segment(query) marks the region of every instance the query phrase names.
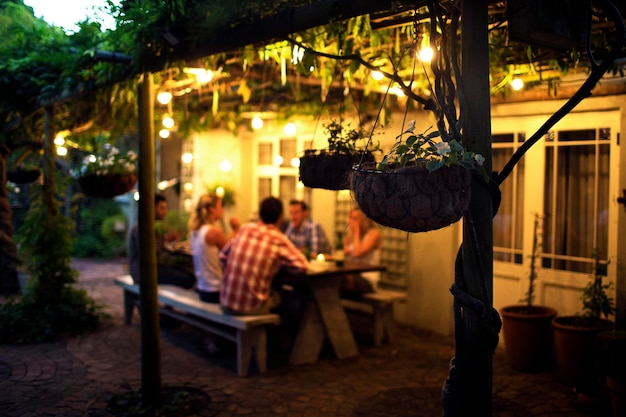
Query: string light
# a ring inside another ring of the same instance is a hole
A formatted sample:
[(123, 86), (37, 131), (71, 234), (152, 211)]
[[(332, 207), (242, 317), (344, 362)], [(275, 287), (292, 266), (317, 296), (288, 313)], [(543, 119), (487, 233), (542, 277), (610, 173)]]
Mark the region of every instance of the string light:
[(169, 104), (172, 99), (172, 93), (168, 91), (162, 91), (157, 94), (157, 100), (159, 103), (164, 105)]
[(190, 164), (193, 160), (193, 154), (189, 153), (184, 153), (181, 158), (183, 163)]
[(226, 159), (219, 163), (219, 168), (221, 171), (226, 173), (231, 171), (232, 167), (232, 166), (231, 162)]
[(371, 74), (371, 76), (374, 80), (379, 81), (383, 79), (384, 78), (384, 74), (380, 71), (372, 71)]
[(170, 134), (170, 131), (167, 129), (161, 129), (159, 132), (159, 136), (164, 139), (165, 139), (169, 138)]
[(262, 117), (256, 116), (252, 119), (251, 123), (251, 127), (255, 130), (258, 130), (262, 128), (264, 124)]
[(172, 118), (169, 116), (165, 116), (162, 120), (162, 124), (165, 128), (169, 129), (173, 128), (175, 123), (174, 122), (173, 118)]
[(285, 124), (284, 131), (285, 135), (289, 136), (287, 137), (291, 137), (295, 136), (297, 129), (296, 124), (292, 122)]
[(522, 79), (518, 78), (513, 78), (510, 83), (512, 88), (516, 91), (520, 90), (524, 87), (524, 83)]

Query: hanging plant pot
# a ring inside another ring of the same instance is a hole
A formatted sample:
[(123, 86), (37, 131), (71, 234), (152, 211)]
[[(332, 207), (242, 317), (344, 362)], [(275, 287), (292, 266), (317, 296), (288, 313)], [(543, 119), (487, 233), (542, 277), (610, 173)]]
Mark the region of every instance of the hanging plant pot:
[(137, 182), (137, 176), (133, 173), (126, 173), (122, 174), (107, 174), (101, 175), (91, 174), (83, 176), (77, 179), (83, 193), (92, 197), (111, 198), (125, 193), (131, 190)]
[(470, 201), (471, 171), (459, 165), (445, 166), (430, 172), (422, 165), (410, 166), (382, 171), (374, 169), (374, 164), (365, 164), (354, 168), (351, 174), (351, 190), (356, 201), (363, 212), (371, 219), (381, 225), (409, 232), (424, 232), (443, 228), (460, 220)]
[(300, 159), (299, 173), (300, 179), (305, 186), (312, 188), (319, 188), (331, 190), (341, 190), (350, 188), (349, 175), (353, 166), (357, 164), (368, 162), (373, 162), (374, 158), (371, 152), (347, 153), (334, 153), (323, 151), (306, 151), (304, 155)]
[(8, 170), (6, 173), (8, 181), (18, 184), (26, 184), (35, 182), (41, 175), (41, 171), (38, 169), (17, 169), (13, 170)]

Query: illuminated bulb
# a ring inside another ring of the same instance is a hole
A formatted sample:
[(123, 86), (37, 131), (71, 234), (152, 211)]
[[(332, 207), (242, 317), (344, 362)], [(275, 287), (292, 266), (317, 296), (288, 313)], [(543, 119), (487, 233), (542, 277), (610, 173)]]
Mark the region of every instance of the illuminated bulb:
[(288, 137), (295, 136), (297, 128), (296, 127), (295, 123), (290, 122), (285, 125), (284, 130), (285, 135), (290, 136)]
[(159, 136), (164, 139), (167, 139), (170, 135), (170, 131), (167, 129), (161, 129), (159, 132)]
[(232, 167), (232, 166), (231, 162), (227, 160), (223, 160), (219, 165), (219, 168), (221, 171), (226, 173), (231, 171)]
[(195, 73), (197, 81), (203, 84), (210, 82), (213, 78), (213, 72), (210, 70), (206, 70), (203, 72), (198, 72), (196, 75)]
[(300, 164), (300, 159), (296, 157), (295, 157), (291, 159), (291, 166), (295, 168), (299, 168)]
[(524, 83), (522, 79), (518, 78), (514, 78), (510, 83), (512, 88), (516, 91), (517, 91), (523, 88), (524, 87)]
[(383, 73), (380, 71), (372, 71), (371, 74), (371, 76), (374, 80), (379, 81), (383, 79), (384, 77)]
[(163, 118), (162, 123), (165, 128), (169, 129), (173, 128), (175, 123), (174, 122), (173, 118), (167, 116)]
[(168, 91), (162, 91), (164, 92), (159, 92), (157, 95), (157, 101), (161, 104), (165, 105), (167, 104), (171, 101), (172, 97), (172, 93)]
[(301, 190), (304, 189), (304, 185), (302, 181), (298, 181), (298, 183), (296, 185), (297, 190)]
[(190, 182), (186, 182), (184, 185), (184, 190), (189, 193), (193, 190), (193, 184)]
[(165, 181), (162, 181), (157, 184), (157, 188), (162, 191), (166, 189), (168, 185), (168, 181), (167, 180), (163, 180)]
[(183, 163), (190, 164), (193, 160), (193, 154), (189, 153), (184, 153), (181, 158)]
[(429, 62), (433, 59), (434, 54), (433, 50), (429, 47), (426, 47), (419, 50), (418, 55), (418, 59), (423, 62)]
[(58, 146), (56, 149), (56, 151), (59, 156), (63, 156), (67, 155), (68, 151), (67, 148), (66, 148), (62, 146)]
[(64, 137), (59, 134), (58, 133), (54, 140), (54, 144), (57, 146), (63, 146), (65, 142)]
[(222, 186), (218, 186), (216, 189), (216, 195), (221, 198), (223, 198), (225, 194), (225, 190)]
[(262, 128), (264, 123), (262, 118), (258, 117), (260, 116), (256, 116), (252, 119), (251, 124), (251, 126), (254, 130), (258, 130)]
[(283, 164), (284, 160), (284, 158), (280, 155), (276, 155), (274, 158), (274, 165), (279, 166)]
[(317, 253), (316, 260), (319, 262), (325, 262), (325, 255), (323, 253), (319, 253), (318, 255)]
[(395, 95), (398, 97), (404, 97), (405, 95), (404, 91), (398, 86), (394, 86), (390, 88), (389, 93), (390, 94)]

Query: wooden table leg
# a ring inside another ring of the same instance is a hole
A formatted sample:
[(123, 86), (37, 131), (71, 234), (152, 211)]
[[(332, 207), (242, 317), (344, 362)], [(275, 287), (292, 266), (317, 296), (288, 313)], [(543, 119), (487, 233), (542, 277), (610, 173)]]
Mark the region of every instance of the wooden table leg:
[(343, 276), (332, 276), (328, 277), (318, 278), (310, 281), (310, 287), (318, 308), (319, 313), (328, 337), (332, 345), (336, 355), (340, 359), (359, 355), (357, 346), (346, 314), (341, 302), (339, 294), (339, 290)]
[(325, 335), (324, 327), (317, 307), (314, 301), (309, 299), (305, 308), (300, 324), (298, 333), (289, 360), (290, 365), (295, 365), (309, 363), (313, 363), (317, 361), (319, 357)]

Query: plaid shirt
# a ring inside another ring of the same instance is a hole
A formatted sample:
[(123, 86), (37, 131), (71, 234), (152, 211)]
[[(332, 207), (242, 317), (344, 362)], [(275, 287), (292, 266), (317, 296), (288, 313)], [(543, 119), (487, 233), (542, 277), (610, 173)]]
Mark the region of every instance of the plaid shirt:
[(285, 235), (292, 241), (297, 248), (306, 249), (311, 253), (314, 258), (317, 253), (332, 253), (332, 248), (321, 226), (317, 223), (309, 219), (302, 222), (300, 229), (296, 229), (291, 223), (285, 231)]
[(257, 222), (244, 224), (233, 238), (226, 245), (219, 254), (224, 269), (220, 300), (222, 305), (236, 311), (245, 313), (263, 307), (269, 295), (273, 278), (282, 267), (293, 273), (303, 272), (308, 266), (305, 256), (293, 245), (289, 239), (274, 226)]

